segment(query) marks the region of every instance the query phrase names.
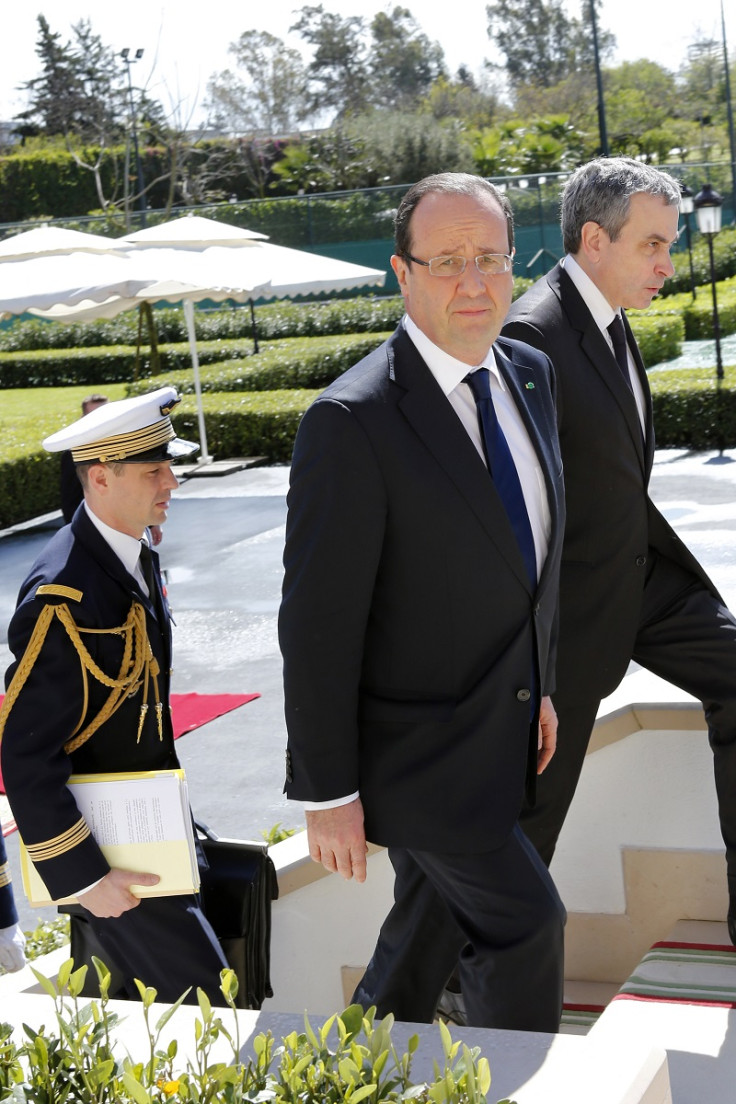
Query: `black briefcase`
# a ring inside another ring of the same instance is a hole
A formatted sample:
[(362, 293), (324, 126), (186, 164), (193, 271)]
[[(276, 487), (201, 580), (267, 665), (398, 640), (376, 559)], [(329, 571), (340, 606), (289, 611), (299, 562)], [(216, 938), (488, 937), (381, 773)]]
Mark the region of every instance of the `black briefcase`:
[(195, 820), (199, 844), (203, 850), (209, 868), (201, 871), (201, 896), (204, 911), (216, 934), (226, 958), (238, 978), (238, 992), (235, 1002), (238, 1008), (260, 1009), (264, 998), (273, 996), (270, 979), (271, 902), (278, 897), (278, 883), (274, 865), (265, 842), (220, 838), (206, 825)]

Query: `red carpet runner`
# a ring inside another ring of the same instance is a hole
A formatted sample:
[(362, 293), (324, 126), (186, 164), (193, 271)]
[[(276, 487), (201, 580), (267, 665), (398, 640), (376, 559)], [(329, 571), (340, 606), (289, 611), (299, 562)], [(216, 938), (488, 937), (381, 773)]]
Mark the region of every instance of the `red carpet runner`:
[[(175, 739), (259, 697), (260, 693), (244, 694), (209, 694), (187, 693), (185, 694), (171, 694), (172, 716)], [(2, 822), (3, 834), (13, 830), (14, 822)], [(0, 793), (5, 793), (0, 772)], [(0, 695), (0, 706), (4, 696)]]

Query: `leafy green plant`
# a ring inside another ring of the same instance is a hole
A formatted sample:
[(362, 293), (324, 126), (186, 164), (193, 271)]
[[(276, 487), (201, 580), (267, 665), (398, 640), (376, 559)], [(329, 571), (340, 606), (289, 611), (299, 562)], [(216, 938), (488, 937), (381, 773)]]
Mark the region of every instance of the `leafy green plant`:
[(61, 915), (53, 919), (41, 922), (33, 931), (26, 931), (26, 957), (28, 961), (32, 961), (68, 943), (70, 939), (70, 923), (68, 915)]
[(295, 828), (284, 828), (279, 821), (268, 830), (263, 831), (261, 834), (269, 847), (284, 840), (293, 836), (299, 830)]
[[(88, 967), (75, 970), (71, 958), (61, 966), (55, 983), (35, 970), (38, 981), (53, 1002), (55, 1028), (23, 1026), (23, 1041), (15, 1040), (11, 1024), (0, 1024), (0, 1100), (21, 1104), (161, 1104), (165, 1101), (193, 1104), (240, 1104), (271, 1101), (277, 1104), (356, 1104), (369, 1099), (372, 1104), (485, 1104), (491, 1081), (490, 1066), (478, 1049), (452, 1040), (446, 1024), (439, 1024), (443, 1060), (434, 1062), (433, 1081), (412, 1084), (411, 1064), (420, 1042), (416, 1035), (410, 1038), (407, 1051), (399, 1056), (391, 1039), (393, 1016), (375, 1022), (375, 1010), (352, 1005), (315, 1030), (305, 1016), (303, 1031), (292, 1031), (277, 1044), (271, 1032), (258, 1034), (252, 1042), (252, 1055), (243, 1062), (235, 1001), (237, 981), (231, 970), (221, 972), (221, 993), (234, 1018), (231, 1029), (223, 1021), (224, 1008), (215, 1010), (203, 992), (198, 990), (199, 1017), (194, 1021), (194, 1048), (186, 1060), (180, 1058), (177, 1038), (165, 1043), (163, 1033), (187, 995), (153, 1019), (156, 990), (137, 982), (147, 1041), (146, 1055), (117, 1054), (115, 1043), (119, 1015), (109, 1007), (109, 970), (94, 958), (101, 998), (84, 1004), (79, 1000)], [(224, 1040), (232, 1055), (232, 1061), (214, 1060), (213, 1047)]]

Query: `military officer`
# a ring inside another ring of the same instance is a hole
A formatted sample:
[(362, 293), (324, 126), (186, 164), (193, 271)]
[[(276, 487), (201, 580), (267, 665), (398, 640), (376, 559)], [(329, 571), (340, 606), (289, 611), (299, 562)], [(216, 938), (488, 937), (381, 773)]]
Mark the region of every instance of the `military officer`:
[(71, 450), (85, 495), (70, 524), (59, 530), (42, 552), (23, 583), (8, 631), (8, 645), (15, 658), (6, 675), (7, 693), (0, 716), (2, 768), (9, 801), (30, 856), (54, 899), (74, 896), (80, 904), (76, 923), (89, 926), (89, 939), (120, 980), (119, 996), (137, 997), (135, 978), (157, 989), (160, 999), (172, 1003), (191, 985), (191, 1002), (199, 985), (215, 1003), (223, 1003), (219, 992), (220, 972), (227, 964), (197, 897), (182, 895), (141, 899), (130, 890), (133, 885), (154, 886), (159, 878), (151, 873), (110, 868), (66, 785), (70, 774), (168, 769), (177, 767), (169, 705), (171, 654), (170, 611), (161, 587), (158, 558), (143, 538), (148, 527), (164, 523), (177, 480), (170, 464), (198, 447), (176, 437), (169, 415), (179, 399), (173, 386), (149, 394), (105, 404), (42, 442), (49, 452)]

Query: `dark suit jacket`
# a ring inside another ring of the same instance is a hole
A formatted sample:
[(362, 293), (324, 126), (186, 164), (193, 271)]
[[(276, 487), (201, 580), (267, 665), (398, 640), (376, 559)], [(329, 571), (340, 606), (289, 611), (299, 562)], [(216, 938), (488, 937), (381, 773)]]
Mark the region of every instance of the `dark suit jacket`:
[[(8, 646), (16, 658), (5, 676), (8, 687), (46, 604), (66, 602), (79, 629), (111, 629), (123, 625), (134, 602), (145, 607), (148, 638), (160, 668), (159, 689), (163, 707), (163, 740), (159, 739), (153, 687), (148, 688), (148, 710), (139, 740), (137, 736), (143, 692), (142, 686), (78, 749), (68, 754), (63, 748), (74, 732), (98, 715), (111, 690), (89, 674), (86, 695), (80, 659), (66, 631), (55, 618), (16, 702), (6, 715), (1, 747), (3, 775), (10, 803), (24, 843), (31, 845), (58, 839), (81, 819), (66, 782), (70, 774), (176, 768), (169, 704), (171, 641), (168, 614), (163, 629), (159, 627), (153, 605), (99, 533), (81, 505), (70, 524), (59, 530), (42, 552), (21, 587), (18, 604), (8, 630)], [(91, 835), (39, 865), (39, 871), (53, 897), (64, 896), (103, 877), (110, 868)], [(119, 634), (81, 632), (82, 640), (97, 665), (109, 677), (118, 676), (125, 642)], [(39, 585), (69, 588), (67, 595), (37, 595)]]
[(289, 498), (280, 640), (283, 654), (288, 738), (286, 791), (291, 798), (325, 800), (361, 792), (368, 838), (379, 843), (435, 850), (483, 851), (505, 839), (519, 815), (526, 772), (536, 760), (536, 724), (530, 725), (530, 659), (537, 663), (544, 693), (552, 689), (551, 653), (563, 508), (549, 360), (517, 342), (499, 341), (504, 374), (540, 458), (553, 520), (549, 552), (536, 593), (532, 593), (509, 521), (485, 467), (455, 412), (402, 327), (383, 345), (330, 386), (305, 414), (295, 444)]
[(715, 594), (715, 589), (694, 557), (650, 500), (648, 489), (654, 450), (651, 398), (645, 370), (627, 321), (625, 325), (646, 400), (646, 438), (642, 432), (635, 401), (601, 332), (569, 276), (559, 264), (513, 304), (502, 333), (543, 349), (552, 361), (556, 377), (559, 436), (564, 470), (566, 517), (560, 588), (560, 621), (556, 702), (600, 699), (616, 689), (630, 662), (641, 611), (642, 595), (652, 549), (692, 571)]

